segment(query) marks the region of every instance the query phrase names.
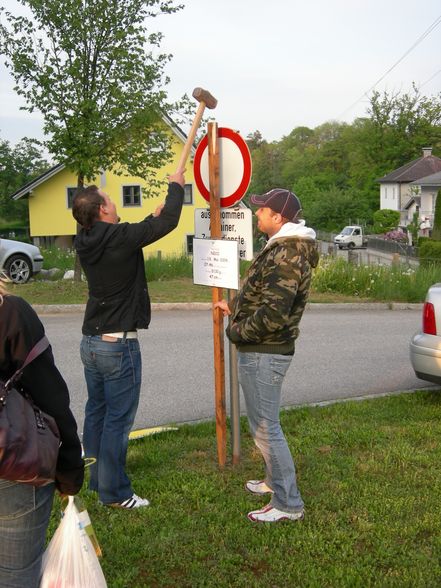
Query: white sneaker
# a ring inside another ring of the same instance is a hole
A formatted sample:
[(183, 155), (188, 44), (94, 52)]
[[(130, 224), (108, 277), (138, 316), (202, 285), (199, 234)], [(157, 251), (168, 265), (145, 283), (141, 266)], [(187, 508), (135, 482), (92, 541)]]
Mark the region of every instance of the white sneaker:
[(304, 511), (294, 512), (285, 512), (277, 509), (269, 504), (267, 506), (259, 510), (253, 511), (248, 513), (248, 519), (254, 522), (269, 522), (267, 523), (283, 521), (285, 520), (294, 521), (302, 520), (304, 517)]
[(245, 485), (246, 490), (254, 494), (263, 495), (269, 493), (273, 493), (273, 491), (262, 479), (261, 481), (257, 480), (248, 480)]
[(135, 494), (131, 497), (119, 503), (113, 503), (108, 505), (115, 508), (129, 509), (133, 509), (137, 508), (146, 507), (150, 504), (149, 500), (140, 497)]

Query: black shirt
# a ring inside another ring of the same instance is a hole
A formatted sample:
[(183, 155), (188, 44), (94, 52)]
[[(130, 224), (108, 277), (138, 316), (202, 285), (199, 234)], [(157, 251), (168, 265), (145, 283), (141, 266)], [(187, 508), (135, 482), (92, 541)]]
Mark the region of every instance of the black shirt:
[[(55, 365), (51, 347), (49, 347), (25, 368), (19, 383), (33, 399), (36, 405), (55, 419), (60, 432), (61, 444), (57, 463), (56, 482), (57, 488), (63, 493), (72, 495), (79, 491), (83, 482), (84, 466), (81, 454), (81, 446), (74, 417), (69, 407), (69, 395), (66, 383)], [(6, 294), (0, 307), (0, 377), (7, 380), (23, 363), (31, 349), (44, 336), (44, 327), (32, 307), (22, 298)]]
[(158, 240), (173, 230), (178, 224), (183, 202), (184, 190), (178, 183), (172, 182), (169, 186), (164, 208), (159, 216), (150, 215), (138, 223), (126, 223), (114, 224), (98, 221), (88, 230), (82, 229), (75, 240), (75, 246), (88, 281), (89, 295), (82, 329), (83, 335), (92, 335), (148, 328), (151, 316), (150, 301), (148, 292), (142, 248)]

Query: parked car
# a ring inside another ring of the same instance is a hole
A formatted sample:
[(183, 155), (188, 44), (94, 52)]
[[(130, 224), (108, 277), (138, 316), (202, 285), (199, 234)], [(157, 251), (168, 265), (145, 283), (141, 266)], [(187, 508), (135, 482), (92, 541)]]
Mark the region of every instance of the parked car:
[(26, 283), (31, 277), (42, 269), (43, 263), (43, 257), (38, 247), (34, 245), (18, 241), (0, 238), (0, 267), (14, 283)]
[(417, 377), (421, 379), (441, 385), (441, 283), (437, 283), (429, 288), (423, 308), (422, 325), (422, 329), (413, 336), (410, 345), (410, 357), (413, 368)]
[(363, 233), (363, 228), (358, 225), (352, 225), (350, 226), (346, 226), (334, 239), (334, 244), (338, 245), (339, 249), (347, 248), (352, 249), (356, 247), (361, 248), (367, 247), (367, 237)]

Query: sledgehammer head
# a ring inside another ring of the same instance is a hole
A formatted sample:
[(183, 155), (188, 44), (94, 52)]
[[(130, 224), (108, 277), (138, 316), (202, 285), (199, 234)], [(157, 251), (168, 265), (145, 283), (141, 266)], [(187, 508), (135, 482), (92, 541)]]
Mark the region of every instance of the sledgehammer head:
[(214, 98), (208, 91), (198, 87), (194, 89), (192, 96), (199, 102), (203, 102), (207, 108), (212, 109), (216, 107), (217, 103), (217, 99)]

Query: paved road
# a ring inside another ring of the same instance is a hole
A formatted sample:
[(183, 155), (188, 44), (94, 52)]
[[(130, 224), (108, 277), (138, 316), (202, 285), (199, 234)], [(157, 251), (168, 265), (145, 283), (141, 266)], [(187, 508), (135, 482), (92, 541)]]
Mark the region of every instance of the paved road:
[[(312, 305), (305, 313), (295, 358), (284, 383), (284, 405), (298, 405), (426, 387), (428, 384), (416, 378), (411, 368), (408, 357), (408, 345), (411, 334), (419, 328), (421, 314), (419, 310), (352, 309), (343, 306), (338, 309)], [(150, 329), (140, 333), (144, 372), (140, 405), (135, 423), (137, 428), (211, 418), (214, 413), (214, 389), (211, 312), (200, 310), (196, 311), (155, 311)], [(57, 362), (70, 388), (73, 410), (81, 428), (86, 392), (78, 349), (81, 336), (82, 314), (41, 315), (52, 344)], [(227, 381), (227, 402), (229, 394)]]

